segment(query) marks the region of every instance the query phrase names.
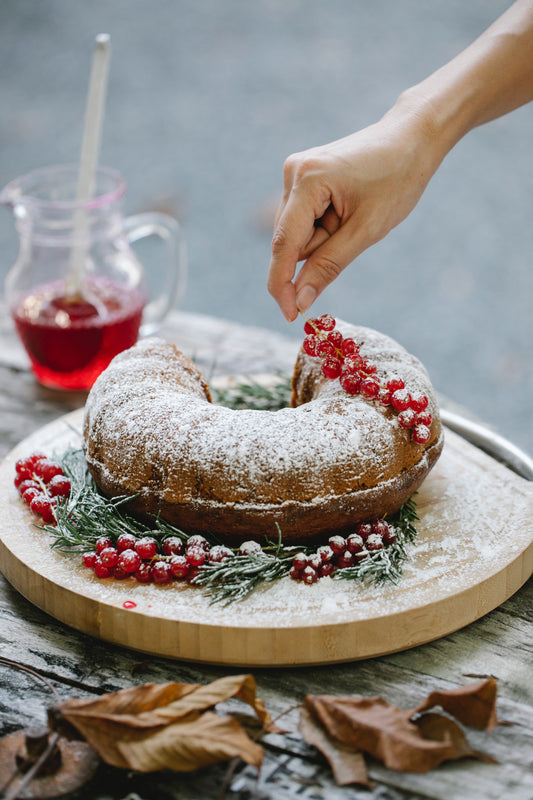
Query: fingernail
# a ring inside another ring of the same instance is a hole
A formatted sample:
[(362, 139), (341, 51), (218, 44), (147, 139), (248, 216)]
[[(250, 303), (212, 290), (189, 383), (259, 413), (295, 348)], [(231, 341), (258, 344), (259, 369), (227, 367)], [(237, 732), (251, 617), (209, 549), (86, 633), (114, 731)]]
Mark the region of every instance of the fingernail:
[(300, 311), (305, 312), (312, 305), (315, 300), (317, 296), (317, 292), (311, 285), (305, 285), (298, 293), (296, 299), (297, 306)]

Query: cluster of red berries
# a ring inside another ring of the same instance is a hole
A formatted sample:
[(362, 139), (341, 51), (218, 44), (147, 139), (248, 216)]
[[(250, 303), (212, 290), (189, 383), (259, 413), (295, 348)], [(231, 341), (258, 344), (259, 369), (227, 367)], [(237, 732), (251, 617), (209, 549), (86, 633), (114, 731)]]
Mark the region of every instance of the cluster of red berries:
[(329, 538), (328, 544), (318, 547), (315, 553), (311, 554), (300, 552), (294, 556), (290, 576), (293, 580), (301, 581), (307, 584), (312, 584), (322, 577), (332, 576), (337, 570), (355, 566), (372, 553), (394, 543), (397, 537), (395, 527), (381, 518), (371, 523), (361, 523), (357, 525), (353, 533), (345, 538), (339, 535), (335, 535)]
[(29, 506), (32, 512), (41, 516), (45, 524), (56, 524), (55, 508), (60, 499), (69, 495), (71, 488), (71, 483), (64, 473), (60, 464), (51, 460), (44, 454), (36, 452), (29, 456), (17, 461), (15, 467), (16, 474), (14, 482), (20, 494)]
[(393, 409), (398, 415), (398, 421), (401, 426), (410, 430), (412, 440), (420, 445), (429, 441), (432, 417), (428, 410), (428, 397), (422, 394), (409, 391), (400, 377), (394, 376), (382, 383), (377, 375), (377, 367), (361, 355), (360, 346), (354, 339), (344, 336), (336, 328), (336, 321), (331, 315), (325, 314), (320, 317), (306, 321), (304, 328), (306, 335), (303, 342), (303, 349), (308, 355), (322, 359), (321, 369), (325, 377), (333, 380), (338, 379), (342, 387), (348, 394), (355, 395), (360, 394), (369, 400), (373, 400)]
[[(96, 541), (94, 550), (82, 554), (83, 564), (88, 568), (92, 569), (98, 578), (107, 578), (124, 579), (132, 576), (140, 583), (168, 584), (175, 580), (190, 582), (198, 573), (201, 565), (219, 563), (235, 555), (234, 551), (223, 545), (211, 546), (202, 535), (192, 535), (184, 542), (179, 536), (167, 536), (160, 545), (157, 540), (150, 536), (138, 537), (130, 533), (123, 533), (113, 542), (108, 536), (102, 536)], [(246, 542), (240, 546), (238, 553), (243, 555), (261, 551), (261, 546), (255, 542)]]

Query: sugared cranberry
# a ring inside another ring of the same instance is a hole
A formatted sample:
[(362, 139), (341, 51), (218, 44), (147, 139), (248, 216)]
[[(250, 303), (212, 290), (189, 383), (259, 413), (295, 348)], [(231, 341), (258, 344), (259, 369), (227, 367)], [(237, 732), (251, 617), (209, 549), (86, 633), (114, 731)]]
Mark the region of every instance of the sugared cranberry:
[(209, 549), (209, 544), (206, 538), (198, 534), (196, 534), (189, 537), (186, 544), (187, 548), (192, 547), (198, 547), (202, 548), (206, 553)]
[(106, 547), (100, 552), (99, 556), (101, 561), (106, 567), (111, 568), (115, 566), (118, 562), (119, 554), (115, 547)]
[(372, 523), (358, 523), (356, 527), (356, 533), (365, 541), (372, 532)]
[(223, 545), (216, 545), (209, 549), (208, 555), (209, 561), (213, 563), (220, 563), (228, 558), (233, 557), (233, 551), (229, 548)]
[(398, 389), (394, 391), (391, 397), (391, 403), (394, 408), (398, 411), (403, 411), (408, 408), (410, 403), (411, 397), (409, 392), (404, 388), (402, 389)]
[(137, 538), (132, 534), (128, 533), (120, 534), (117, 540), (116, 545), (117, 550), (121, 553), (127, 550), (134, 550), (137, 542)]
[(136, 580), (140, 583), (146, 584), (152, 582), (152, 570), (151, 565), (147, 562), (142, 561), (137, 570), (133, 574)]
[(292, 580), (299, 581), (301, 580), (302, 576), (302, 570), (301, 570), (294, 566), (292, 566), (289, 572), (289, 576)]
[(318, 328), (324, 331), (332, 331), (335, 327), (336, 323), (334, 317), (328, 314), (324, 314), (319, 318), (315, 322)]
[(41, 489), (35, 486), (31, 486), (25, 490), (22, 494), (24, 500), (29, 506), (34, 497), (41, 493)]
[(152, 566), (152, 578), (154, 583), (162, 585), (170, 583), (173, 579), (173, 575), (170, 564), (165, 561), (156, 561)]
[(295, 569), (302, 571), (308, 564), (308, 556), (303, 552), (299, 552), (294, 555), (292, 563)]
[(107, 536), (101, 536), (96, 540), (95, 545), (95, 550), (97, 554), (100, 554), (104, 548), (111, 547), (113, 546), (112, 540)]
[(317, 549), (317, 554), (320, 558), (321, 562), (328, 562), (332, 560), (334, 556), (334, 553), (332, 549), (329, 545), (323, 545)]
[(173, 556), (169, 562), (172, 574), (179, 579), (186, 577), (190, 570), (190, 565), (186, 557), (183, 555), (176, 554), (178, 555)]
[(383, 541), (382, 536), (376, 533), (372, 533), (365, 542), (367, 550), (371, 551), (375, 551), (379, 550), (383, 548)]
[(373, 521), (371, 525), (372, 533), (378, 535), (382, 537), (388, 532), (388, 523), (383, 519), (379, 519), (374, 521)]
[(397, 376), (392, 376), (387, 382), (387, 388), (392, 394), (398, 390), (404, 389), (405, 385), (404, 380)]
[(202, 547), (198, 546), (188, 546), (185, 553), (185, 557), (189, 564), (194, 567), (199, 567), (205, 562), (207, 555), (206, 551)]
[(316, 335), (308, 335), (304, 338), (302, 346), (305, 353), (312, 357), (317, 356), (317, 347), (319, 340)]
[(361, 393), (366, 397), (370, 399), (374, 399), (379, 395), (380, 389), (379, 383), (375, 379), (369, 378), (364, 378), (361, 383)]
[(341, 344), (340, 348), (344, 356), (354, 355), (359, 351), (359, 347), (353, 339), (348, 337), (349, 338), (344, 338)]
[(432, 416), (430, 412), (426, 411), (421, 412), (416, 414), (415, 421), (415, 425), (423, 425), (429, 428), (432, 422)]
[(357, 533), (353, 533), (348, 536), (346, 541), (348, 551), (354, 554), (361, 552), (364, 548), (364, 541), (362, 537)]
[(409, 407), (398, 414), (398, 421), (401, 427), (406, 428), (411, 428), (415, 424), (416, 414), (414, 410)]
[(55, 522), (55, 516), (52, 505), (49, 498), (44, 494), (41, 493), (34, 496), (30, 503), (30, 508), (32, 512), (41, 516), (46, 525)]
[(310, 566), (306, 566), (303, 571), (302, 569), (301, 576), (301, 580), (306, 584), (310, 585), (314, 583), (318, 580), (318, 574), (316, 569)]
[(341, 535), (335, 535), (329, 538), (329, 545), (335, 555), (337, 556), (344, 553), (346, 549), (346, 541)]
[(337, 566), (342, 569), (347, 568), (353, 566), (354, 562), (354, 557), (353, 553), (348, 550), (338, 557), (337, 562)]
[(175, 536), (171, 536), (164, 539), (162, 545), (162, 553), (165, 555), (181, 555), (184, 550), (184, 546), (182, 541), (179, 537)]
[(411, 394), (410, 408), (417, 412), (422, 412), (427, 408), (428, 404), (428, 397), (419, 392)]
[(97, 559), (97, 555), (95, 551), (88, 551), (82, 554), (82, 558), (83, 564), (85, 567), (93, 569), (95, 565)]
[(384, 543), (388, 545), (392, 544), (396, 540), (397, 536), (396, 530), (395, 530), (394, 526), (387, 522), (387, 530), (382, 533), (382, 538)]
[(424, 444), (429, 441), (431, 434), (430, 428), (421, 424), (417, 424), (412, 430), (412, 437), (413, 441), (419, 444)]
[(340, 383), (345, 392), (351, 395), (355, 395), (359, 394), (361, 387), (361, 380), (358, 375), (347, 372), (342, 374), (340, 378)]
[(134, 548), (140, 557), (145, 560), (149, 560), (157, 554), (158, 550), (158, 544), (154, 538), (146, 536), (136, 541)]
[(335, 571), (335, 566), (333, 562), (329, 561), (330, 562), (325, 562), (320, 565), (318, 572), (319, 577), (330, 577)]
[(141, 563), (141, 558), (134, 549), (124, 549), (119, 555), (117, 565), (126, 572), (131, 574), (137, 571)]
[(123, 580), (129, 577), (131, 573), (128, 573), (121, 568), (117, 563), (115, 566), (111, 568), (111, 577), (112, 577), (118, 580)]
[(304, 328), (304, 332), (307, 334), (312, 334), (316, 333), (317, 329), (319, 328), (317, 319), (311, 319), (305, 321)]
[(341, 332), (337, 330), (334, 330), (327, 334), (327, 339), (337, 350), (341, 349), (343, 338)]
[(46, 458), (45, 459), (41, 459), (36, 462), (34, 468), (34, 473), (41, 478), (45, 483), (49, 483), (54, 476), (58, 475), (62, 475), (63, 471), (61, 465)]
[(339, 377), (341, 373), (341, 362), (337, 358), (331, 357), (327, 357), (324, 361), (321, 366), (321, 370), (324, 376), (329, 379), (333, 380)]
[(60, 497), (64, 497), (68, 496), (71, 490), (71, 482), (66, 476), (57, 474), (50, 481), (48, 485), (48, 492), (53, 496)]
[(252, 555), (257, 555), (262, 552), (262, 548), (259, 542), (253, 541), (255, 540), (251, 540), (242, 543), (239, 547), (239, 555), (247, 556)]
[(333, 344), (327, 340), (319, 340), (316, 349), (316, 355), (322, 358), (330, 357), (331, 358), (336, 358), (336, 350)]
[(94, 565), (94, 572), (97, 577), (102, 579), (111, 577), (111, 570), (102, 563), (98, 556)]

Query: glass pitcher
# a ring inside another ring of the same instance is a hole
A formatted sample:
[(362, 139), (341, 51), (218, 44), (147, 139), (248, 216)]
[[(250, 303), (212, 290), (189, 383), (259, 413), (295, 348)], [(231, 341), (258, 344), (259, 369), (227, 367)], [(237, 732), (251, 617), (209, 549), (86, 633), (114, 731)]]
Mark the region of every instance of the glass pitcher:
[[(93, 199), (84, 205), (76, 202), (78, 165), (61, 165), (36, 170), (9, 183), (0, 194), (0, 202), (12, 209), (20, 241), (18, 257), (6, 279), (5, 297), (19, 336), (29, 356), (33, 372), (40, 383), (53, 388), (87, 390), (115, 355), (135, 343), (139, 335), (153, 334), (181, 296), (186, 272), (184, 244), (178, 223), (171, 217), (160, 213), (143, 213), (124, 218), (121, 208), (126, 184), (118, 171), (102, 167), (97, 169)], [(158, 298), (148, 299), (143, 269), (130, 245), (147, 236), (159, 236), (165, 244), (166, 256), (164, 288)]]

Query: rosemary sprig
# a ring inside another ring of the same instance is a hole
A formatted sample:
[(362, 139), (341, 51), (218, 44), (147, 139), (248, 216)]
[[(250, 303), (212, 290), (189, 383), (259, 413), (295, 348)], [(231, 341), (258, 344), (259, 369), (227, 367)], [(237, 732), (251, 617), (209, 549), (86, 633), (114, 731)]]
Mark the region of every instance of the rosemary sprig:
[(253, 376), (248, 376), (246, 380), (230, 384), (223, 388), (217, 388), (211, 387), (211, 391), (214, 402), (234, 409), (277, 410), (286, 407), (290, 404), (291, 392), (291, 378), (281, 372), (275, 372), (275, 381), (266, 386), (257, 381)]

